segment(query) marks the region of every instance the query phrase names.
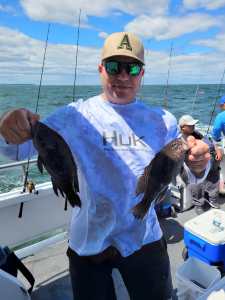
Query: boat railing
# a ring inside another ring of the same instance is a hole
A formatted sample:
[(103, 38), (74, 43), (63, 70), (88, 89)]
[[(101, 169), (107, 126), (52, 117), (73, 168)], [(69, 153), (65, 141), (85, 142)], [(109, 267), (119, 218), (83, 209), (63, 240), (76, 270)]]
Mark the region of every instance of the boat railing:
[[(17, 167), (21, 166), (22, 167), (27, 165), (28, 164), (28, 160), (22, 160), (24, 161), (9, 162), (11, 163), (1, 164), (0, 166), (0, 170), (3, 170)], [(29, 164), (32, 164), (37, 162), (37, 158), (35, 159), (33, 159), (29, 160)]]
[[(8, 192), (0, 193), (0, 245), (7, 245), (13, 249), (18, 249), (17, 252), (18, 256), (23, 257), (34, 253), (49, 245), (53, 244), (67, 238), (67, 231), (72, 211), (70, 205), (65, 211), (65, 199), (60, 196), (58, 197), (54, 194), (51, 181), (46, 181), (46, 182), (35, 185), (36, 193), (27, 191), (23, 192), (21, 186)], [(21, 167), (25, 170), (27, 164), (27, 160), (7, 163), (0, 165), (0, 171), (12, 169), (17, 167)], [(28, 162), (32, 164), (36, 163), (37, 159), (33, 159)], [(21, 206), (23, 206), (22, 217), (20, 214)], [(40, 238), (44, 235), (44, 239)], [(25, 245), (21, 247), (20, 245)]]

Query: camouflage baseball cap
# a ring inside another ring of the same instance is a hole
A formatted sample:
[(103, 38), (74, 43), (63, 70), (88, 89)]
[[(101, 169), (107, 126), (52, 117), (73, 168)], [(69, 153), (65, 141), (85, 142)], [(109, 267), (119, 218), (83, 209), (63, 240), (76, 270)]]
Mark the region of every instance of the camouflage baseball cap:
[(142, 43), (138, 37), (134, 34), (129, 32), (117, 32), (108, 36), (105, 41), (102, 51), (101, 59), (104, 60), (111, 57), (116, 56), (125, 56), (134, 58), (144, 64), (144, 48)]

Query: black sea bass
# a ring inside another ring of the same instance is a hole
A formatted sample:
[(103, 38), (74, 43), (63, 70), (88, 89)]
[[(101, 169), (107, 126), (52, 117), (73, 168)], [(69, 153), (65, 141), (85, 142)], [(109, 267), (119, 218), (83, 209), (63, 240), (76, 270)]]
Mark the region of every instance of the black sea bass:
[(144, 170), (144, 174), (139, 178), (136, 190), (137, 195), (141, 193), (145, 193), (142, 199), (133, 209), (133, 213), (136, 218), (143, 218), (146, 214), (153, 200), (157, 200), (160, 196), (167, 188), (169, 184), (179, 173), (183, 163), (186, 151), (188, 150), (187, 144), (180, 138), (174, 140), (168, 144), (159, 152), (155, 156), (150, 163)]
[(51, 177), (54, 192), (58, 197), (58, 190), (62, 195), (62, 196), (67, 198), (72, 207), (76, 205), (80, 207), (81, 206), (81, 202), (77, 192), (79, 192), (79, 188), (77, 174), (77, 167), (75, 163), (71, 152), (69, 147), (62, 137), (56, 132), (50, 128), (46, 125), (40, 122), (36, 122), (32, 127), (31, 132), (34, 146), (38, 152), (38, 167), (41, 173), (43, 172), (43, 165)]

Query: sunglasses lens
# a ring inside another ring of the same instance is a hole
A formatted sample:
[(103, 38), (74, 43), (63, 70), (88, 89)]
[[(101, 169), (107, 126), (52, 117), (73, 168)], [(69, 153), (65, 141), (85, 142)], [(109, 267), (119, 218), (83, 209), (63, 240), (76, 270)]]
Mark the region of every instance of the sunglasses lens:
[(134, 64), (129, 64), (129, 74), (132, 76), (136, 76), (140, 74), (141, 69), (141, 65), (133, 63)]
[(106, 62), (105, 65), (106, 70), (108, 74), (112, 75), (116, 75), (119, 74), (119, 63), (115, 61), (108, 61), (110, 62)]

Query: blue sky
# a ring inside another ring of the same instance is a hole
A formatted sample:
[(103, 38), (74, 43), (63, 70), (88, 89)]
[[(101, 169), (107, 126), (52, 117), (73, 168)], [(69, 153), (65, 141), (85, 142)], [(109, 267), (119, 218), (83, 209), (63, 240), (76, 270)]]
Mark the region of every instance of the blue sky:
[[(14, 0), (0, 1), (0, 83), (39, 83), (40, 75), (48, 23), (51, 23), (44, 75), (43, 84), (73, 84), (73, 78), (75, 62), (76, 40), (79, 9), (81, 9), (81, 22), (77, 73), (78, 77), (78, 84), (99, 84), (99, 79), (97, 68), (100, 58), (101, 48), (107, 35), (116, 31), (132, 31), (140, 37), (145, 45), (146, 69), (144, 80), (145, 84), (166, 84), (168, 69), (170, 64), (170, 76), (169, 80), (171, 84), (202, 83), (219, 83), (225, 67), (225, 0), (140, 0), (136, 1), (126, 0), (97, 0), (93, 1), (87, 0), (24, 0), (18, 1)], [(169, 56), (172, 43), (173, 44), (172, 57)]]

